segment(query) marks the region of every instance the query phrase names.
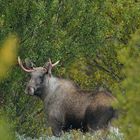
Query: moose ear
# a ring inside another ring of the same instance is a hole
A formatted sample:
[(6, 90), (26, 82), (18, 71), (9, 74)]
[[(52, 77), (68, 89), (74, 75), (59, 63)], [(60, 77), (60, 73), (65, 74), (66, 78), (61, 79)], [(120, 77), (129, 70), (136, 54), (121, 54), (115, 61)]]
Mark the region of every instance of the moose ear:
[(51, 75), (52, 64), (50, 62), (46, 62), (43, 67), (47, 70), (48, 75), (51, 77), (52, 73)]
[(34, 64), (29, 58), (26, 58), (25, 61), (26, 68), (31, 69), (36, 66)]
[(43, 67), (47, 69), (48, 69), (49, 63), (50, 62), (46, 62)]

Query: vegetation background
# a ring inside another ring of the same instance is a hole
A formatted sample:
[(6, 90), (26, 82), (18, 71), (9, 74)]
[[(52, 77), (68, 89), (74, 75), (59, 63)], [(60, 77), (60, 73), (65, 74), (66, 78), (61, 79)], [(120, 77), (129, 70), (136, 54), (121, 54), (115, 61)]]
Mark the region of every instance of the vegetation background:
[[(23, 134), (32, 137), (38, 137), (43, 134), (47, 133), (44, 114), (42, 110), (43, 107), (41, 102), (34, 97), (26, 96), (24, 93), (25, 86), (28, 79), (28, 75), (21, 71), (16, 62), (17, 52), (21, 57), (22, 59), (29, 58), (31, 59), (39, 66), (43, 65), (50, 57), (53, 62), (60, 60), (59, 66), (53, 71), (54, 75), (74, 80), (77, 85), (84, 89), (96, 90), (103, 89), (109, 90), (118, 98), (119, 104), (116, 106), (120, 109), (121, 115), (117, 125), (124, 134), (125, 139), (140, 140), (140, 93), (139, 95), (140, 83), (139, 75), (140, 67), (140, 58), (139, 54), (140, 42), (140, 0), (73, 0), (70, 1), (62, 0), (0, 0), (0, 42), (1, 46), (0, 55), (0, 77), (6, 76), (6, 78), (1, 78), (0, 87), (0, 114), (5, 114), (11, 123), (14, 131), (21, 135)], [(10, 43), (4, 43), (10, 41)]]

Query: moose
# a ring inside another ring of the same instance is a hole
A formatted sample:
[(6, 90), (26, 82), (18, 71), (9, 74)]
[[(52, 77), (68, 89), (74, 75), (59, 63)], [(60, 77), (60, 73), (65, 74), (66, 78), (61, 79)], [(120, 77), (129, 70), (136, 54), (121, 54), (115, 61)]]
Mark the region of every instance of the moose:
[(90, 92), (82, 90), (79, 89), (72, 81), (56, 77), (53, 76), (51, 72), (52, 68), (56, 66), (59, 62), (59, 61), (53, 64), (52, 63), (50, 59), (49, 60), (43, 67), (34, 67), (32, 62), (30, 62), (31, 64), (27, 66), (27, 64), (22, 62), (19, 56), (18, 58), (18, 63), (19, 65), (25, 72), (30, 73), (31, 77), (26, 87), (26, 88), (25, 92), (32, 96), (34, 95), (38, 97), (43, 101), (48, 123), (52, 130), (53, 135), (59, 137), (62, 135), (62, 132), (68, 131), (72, 129), (79, 129), (83, 132), (90, 132), (101, 129), (107, 128), (112, 119), (115, 118), (116, 112), (112, 105), (112, 102), (116, 100), (116, 99), (111, 93), (106, 91)]

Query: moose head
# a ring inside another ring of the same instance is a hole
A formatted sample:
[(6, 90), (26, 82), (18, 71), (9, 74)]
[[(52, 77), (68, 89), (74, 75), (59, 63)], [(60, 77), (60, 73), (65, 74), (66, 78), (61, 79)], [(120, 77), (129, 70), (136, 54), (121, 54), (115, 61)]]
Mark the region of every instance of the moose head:
[(56, 66), (59, 62), (58, 60), (56, 63), (52, 64), (51, 59), (48, 59), (50, 60), (46, 63), (45, 64), (43, 67), (34, 67), (33, 63), (32, 62), (28, 62), (28, 67), (26, 62), (25, 65), (25, 67), (23, 64), (19, 56), (18, 59), (18, 63), (22, 69), (23, 70), (28, 73), (30, 73), (31, 77), (26, 87), (25, 92), (30, 95), (35, 95), (40, 96), (41, 93), (44, 86), (44, 82), (46, 75), (48, 78), (51, 77), (51, 72), (52, 68)]

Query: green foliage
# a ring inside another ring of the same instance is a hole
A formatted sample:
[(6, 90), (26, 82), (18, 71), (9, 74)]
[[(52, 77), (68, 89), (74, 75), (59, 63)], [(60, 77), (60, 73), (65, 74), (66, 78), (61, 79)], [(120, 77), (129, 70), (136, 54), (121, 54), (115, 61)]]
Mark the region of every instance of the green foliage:
[[(109, 0), (93, 0), (95, 1), (85, 0), (68, 1), (60, 0), (38, 0), (40, 1), (34, 0), (0, 0), (0, 42), (11, 33), (15, 33), (18, 35), (20, 42), (19, 54), (23, 59), (27, 57), (31, 58), (39, 66), (43, 65), (50, 57), (53, 61), (60, 60), (60, 65), (55, 69), (54, 74), (64, 77), (72, 79), (81, 87), (85, 89), (93, 89), (102, 87), (112, 91), (114, 89), (119, 86), (122, 89), (120, 82), (125, 78), (125, 74), (121, 72), (124, 62), (120, 62), (117, 55), (118, 51), (123, 48), (125, 49), (131, 36), (136, 30), (140, 28), (140, 2), (131, 0)], [(37, 137), (46, 132), (45, 125), (45, 118), (43, 112), (37, 110), (42, 110), (42, 104), (34, 97), (29, 97), (24, 94), (24, 90), (28, 75), (21, 71), (17, 65), (11, 69), (13, 73), (0, 83), (0, 97), (3, 101), (2, 106), (2, 110), (4, 110), (14, 125), (15, 130), (19, 133), (34, 137)]]
[[(0, 50), (0, 80), (4, 78), (6, 77), (4, 76), (6, 76), (8, 72), (9, 74), (10, 69), (14, 63), (16, 58), (17, 47), (18, 41), (17, 37), (14, 35), (12, 35), (8, 36), (5, 40), (2, 45), (2, 48)], [(14, 140), (15, 138), (14, 132), (13, 132), (11, 127), (12, 127), (11, 123), (9, 123), (9, 121), (6, 117), (2, 117), (6, 115), (2, 115), (4, 114), (0, 109), (0, 139), (7, 140)], [(3, 103), (3, 99), (2, 102), (0, 99), (0, 103)]]
[(15, 139), (14, 135), (14, 131), (13, 133), (10, 128), (8, 127), (10, 127), (9, 123), (5, 118), (4, 120), (1, 116), (0, 119), (0, 139), (3, 140), (14, 140)]
[(0, 69), (1, 67), (0, 72), (0, 79), (3, 78), (5, 77), (3, 76), (6, 76), (9, 71), (11, 67), (15, 62), (17, 53), (18, 40), (16, 36), (15, 35), (11, 35), (7, 37), (5, 41), (4, 41), (1, 49), (0, 50)]
[(119, 121), (120, 127), (124, 133), (125, 135), (125, 139), (128, 140), (132, 139), (135, 140), (139, 140), (140, 138), (140, 128), (139, 130), (140, 122), (140, 116), (139, 118), (140, 113), (139, 109), (140, 105), (140, 96), (139, 92), (140, 88), (140, 73), (139, 75), (140, 67), (140, 47), (139, 49), (140, 43), (140, 30), (138, 30), (133, 36), (132, 34), (132, 39), (130, 40), (129, 45), (127, 49), (123, 50), (119, 53), (120, 58), (119, 59), (124, 61), (125, 67), (123, 71), (124, 72), (126, 77), (124, 81), (122, 83), (123, 88), (125, 89), (125, 93), (123, 95), (122, 93), (118, 94), (119, 104), (119, 110), (122, 110), (121, 113)]
[[(102, 137), (104, 137), (102, 132), (100, 131), (97, 132), (93, 135), (89, 133), (83, 134), (83, 133), (79, 131), (73, 131), (75, 130), (71, 131), (69, 132), (71, 133), (67, 133), (63, 134), (64, 135), (59, 138), (54, 136), (52, 136), (44, 135), (37, 139), (42, 140), (42, 139), (45, 140), (100, 140), (104, 138)], [(123, 136), (120, 132), (119, 133), (117, 129), (113, 128), (108, 132), (108, 135), (106, 137), (107, 140), (123, 140)], [(23, 134), (22, 136), (17, 134), (16, 137), (17, 140), (24, 140), (26, 139), (31, 140), (35, 140), (30, 137), (25, 137)]]

